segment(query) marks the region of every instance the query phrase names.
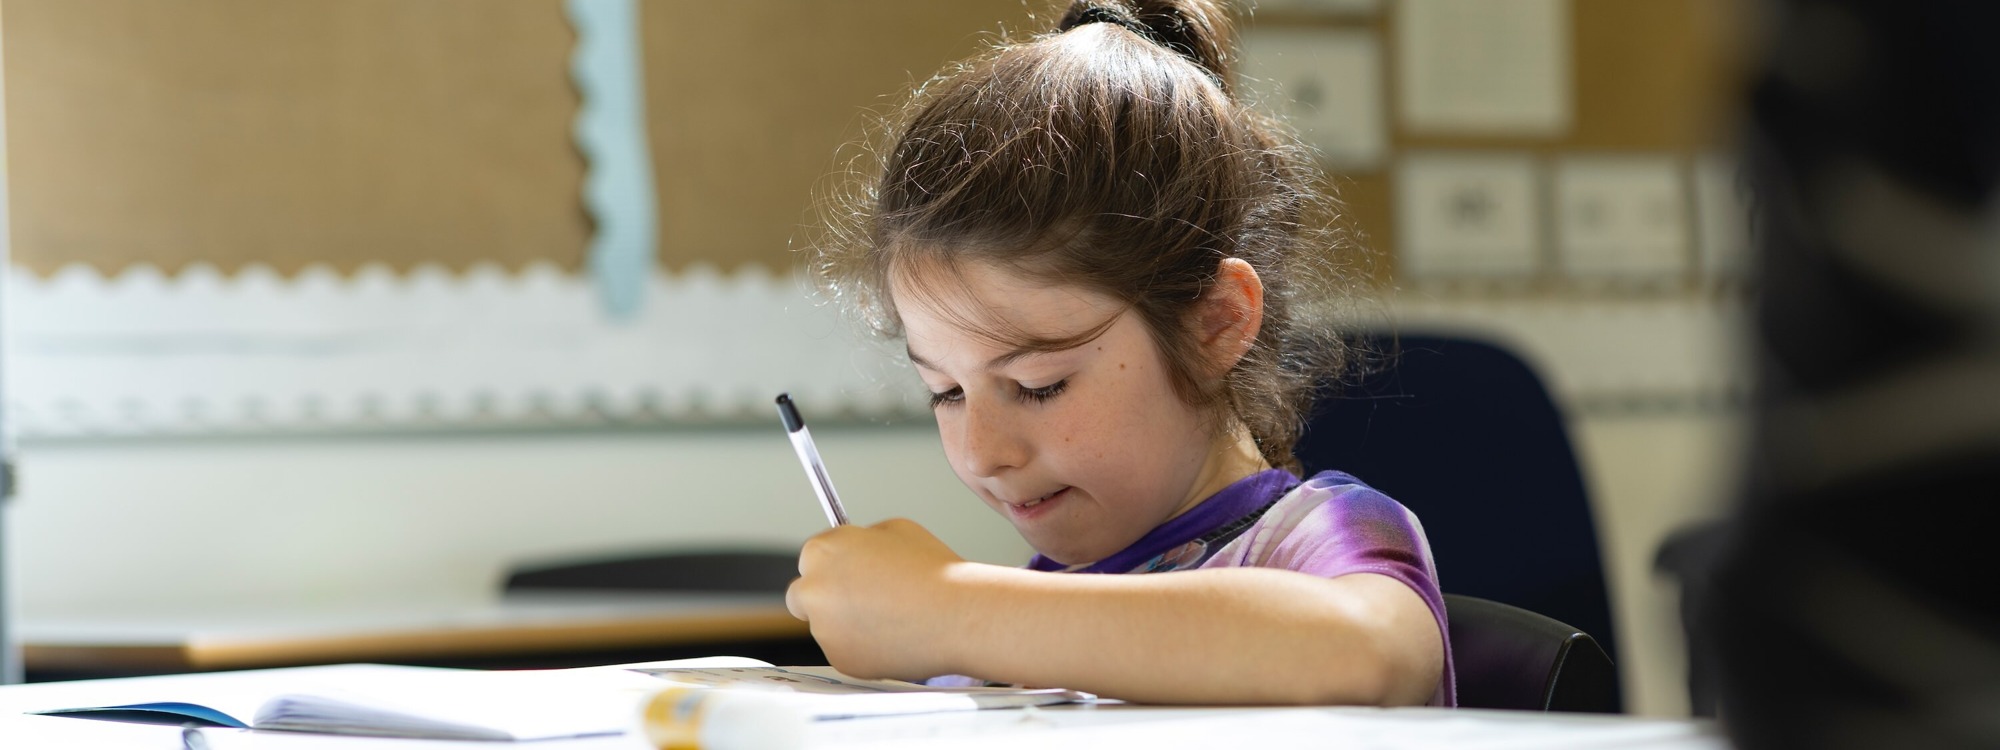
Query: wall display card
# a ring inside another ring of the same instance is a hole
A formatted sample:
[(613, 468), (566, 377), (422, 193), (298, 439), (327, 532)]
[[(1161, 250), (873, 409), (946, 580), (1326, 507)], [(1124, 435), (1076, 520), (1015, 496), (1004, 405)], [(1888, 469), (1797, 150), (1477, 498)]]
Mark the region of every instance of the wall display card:
[(1564, 271), (1571, 276), (1621, 278), (1631, 280), (1655, 279), (1685, 272), (1689, 254), (1685, 184), (1677, 160), (1666, 156), (1572, 156), (1556, 162), (1554, 184), (1558, 247)]
[(1749, 206), (1747, 188), (1741, 180), (1740, 167), (1734, 159), (1721, 155), (1708, 155), (1696, 159), (1694, 165), (1695, 210), (1699, 243), (1699, 268), (1703, 275), (1719, 278), (1738, 278), (1747, 273), (1749, 264)]
[(1247, 31), (1242, 38), (1242, 82), (1260, 105), (1286, 119), (1332, 168), (1363, 171), (1381, 166), (1388, 142), (1382, 83), (1380, 43), (1371, 32), (1339, 29), (1280, 29)]
[(1568, 131), (1573, 119), (1571, 60), (1568, 8), (1565, 0), (1402, 0), (1396, 22), (1400, 113), (1404, 127), (1414, 132), (1553, 136)]
[(1527, 277), (1538, 271), (1541, 245), (1538, 163), (1530, 155), (1499, 153), (1440, 153), (1412, 153), (1402, 160), (1396, 181), (1397, 236), (1401, 238), (1398, 268), (1402, 277)]

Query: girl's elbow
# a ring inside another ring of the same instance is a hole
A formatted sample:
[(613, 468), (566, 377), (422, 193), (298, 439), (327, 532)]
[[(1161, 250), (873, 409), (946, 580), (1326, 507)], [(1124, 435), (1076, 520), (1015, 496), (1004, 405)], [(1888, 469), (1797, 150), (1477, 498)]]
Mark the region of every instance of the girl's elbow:
[[(1351, 647), (1330, 658), (1301, 660), (1300, 664), (1311, 672), (1285, 684), (1288, 688), (1268, 697), (1272, 703), (1299, 705), (1395, 706), (1413, 704), (1405, 696), (1410, 692), (1408, 685), (1412, 680), (1406, 669), (1387, 653), (1374, 647)], [(1413, 702), (1420, 704), (1429, 698), (1427, 693)]]
[(1341, 669), (1328, 669), (1313, 694), (1299, 696), (1299, 702), (1323, 705), (1361, 705), (1385, 707), (1423, 705), (1433, 697), (1442, 674), (1442, 651), (1432, 654), (1390, 631), (1382, 630), (1360, 639), (1357, 647), (1349, 649), (1335, 664), (1341, 664)]

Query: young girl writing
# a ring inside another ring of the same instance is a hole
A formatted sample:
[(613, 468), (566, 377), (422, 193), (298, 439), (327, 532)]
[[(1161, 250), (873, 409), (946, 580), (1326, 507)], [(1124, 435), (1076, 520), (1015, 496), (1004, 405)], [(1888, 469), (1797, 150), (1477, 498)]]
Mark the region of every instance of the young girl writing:
[(1324, 202), (1309, 156), (1231, 95), (1229, 18), (1208, 0), (1079, 0), (1049, 34), (1000, 48), (921, 89), (888, 148), (849, 242), (820, 247), (817, 269), (835, 297), (861, 310), (880, 333), (900, 337), (930, 394), (946, 455), (957, 476), (1039, 552), (1026, 569), (968, 563), (910, 520), (835, 528), (808, 541), (787, 600), (838, 669), (858, 676), (1057, 685), (1143, 702), (1454, 704), (1443, 608), (1423, 530), (1405, 508), (1346, 474), (1326, 472), (1301, 481), (1291, 452), (1314, 382), (1339, 360), (1340, 344), (1318, 312), (1333, 286), (1336, 244), (1308, 226)]

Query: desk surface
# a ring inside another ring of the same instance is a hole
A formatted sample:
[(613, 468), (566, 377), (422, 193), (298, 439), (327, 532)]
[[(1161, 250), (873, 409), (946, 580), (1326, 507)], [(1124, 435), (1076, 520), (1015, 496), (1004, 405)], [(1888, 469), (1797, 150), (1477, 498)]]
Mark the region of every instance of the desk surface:
[[(808, 731), (808, 748), (973, 748), (1234, 747), (1395, 749), (1444, 748), (1535, 748), (1552, 750), (1641, 746), (1654, 750), (1726, 750), (1727, 744), (1708, 722), (1449, 709), (1281, 708), (1178, 708), (1111, 706), (1065, 710), (987, 711), (818, 722)], [(177, 728), (25, 715), (25, 711), (179, 698), (198, 702), (226, 692), (274, 694), (326, 667), (299, 668), (48, 683), (0, 687), (0, 747), (177, 748)], [(216, 750), (255, 748), (313, 750), (419, 748), (494, 748), (494, 744), (393, 740), (209, 729), (205, 734)], [(629, 736), (534, 742), (536, 750), (569, 750), (641, 746)]]
[(553, 592), (512, 595), (491, 603), (463, 606), (385, 606), (285, 612), (178, 612), (89, 617), (25, 618), (20, 627), (25, 663), (32, 670), (157, 671), (217, 670), (325, 663), (490, 658), (554, 652), (649, 648), (709, 643), (809, 637), (808, 626), (786, 612), (781, 594), (670, 594)]

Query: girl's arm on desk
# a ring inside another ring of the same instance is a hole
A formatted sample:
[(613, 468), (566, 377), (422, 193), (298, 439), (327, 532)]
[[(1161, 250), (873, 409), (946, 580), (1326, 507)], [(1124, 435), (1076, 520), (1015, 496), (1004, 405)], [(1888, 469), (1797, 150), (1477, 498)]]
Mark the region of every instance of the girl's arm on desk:
[(1329, 579), (1291, 571), (1261, 568), (1223, 568), (1144, 575), (1065, 575), (966, 562), (914, 522), (897, 519), (871, 527), (844, 527), (821, 534), (801, 558), (802, 579), (787, 596), (793, 613), (807, 620), (833, 666), (856, 676), (915, 679), (956, 672), (1016, 684), (1065, 687), (1150, 703), (1416, 705), (1431, 697), (1443, 671), (1441, 635), (1427, 603), (1406, 585), (1385, 575), (1351, 574)]

